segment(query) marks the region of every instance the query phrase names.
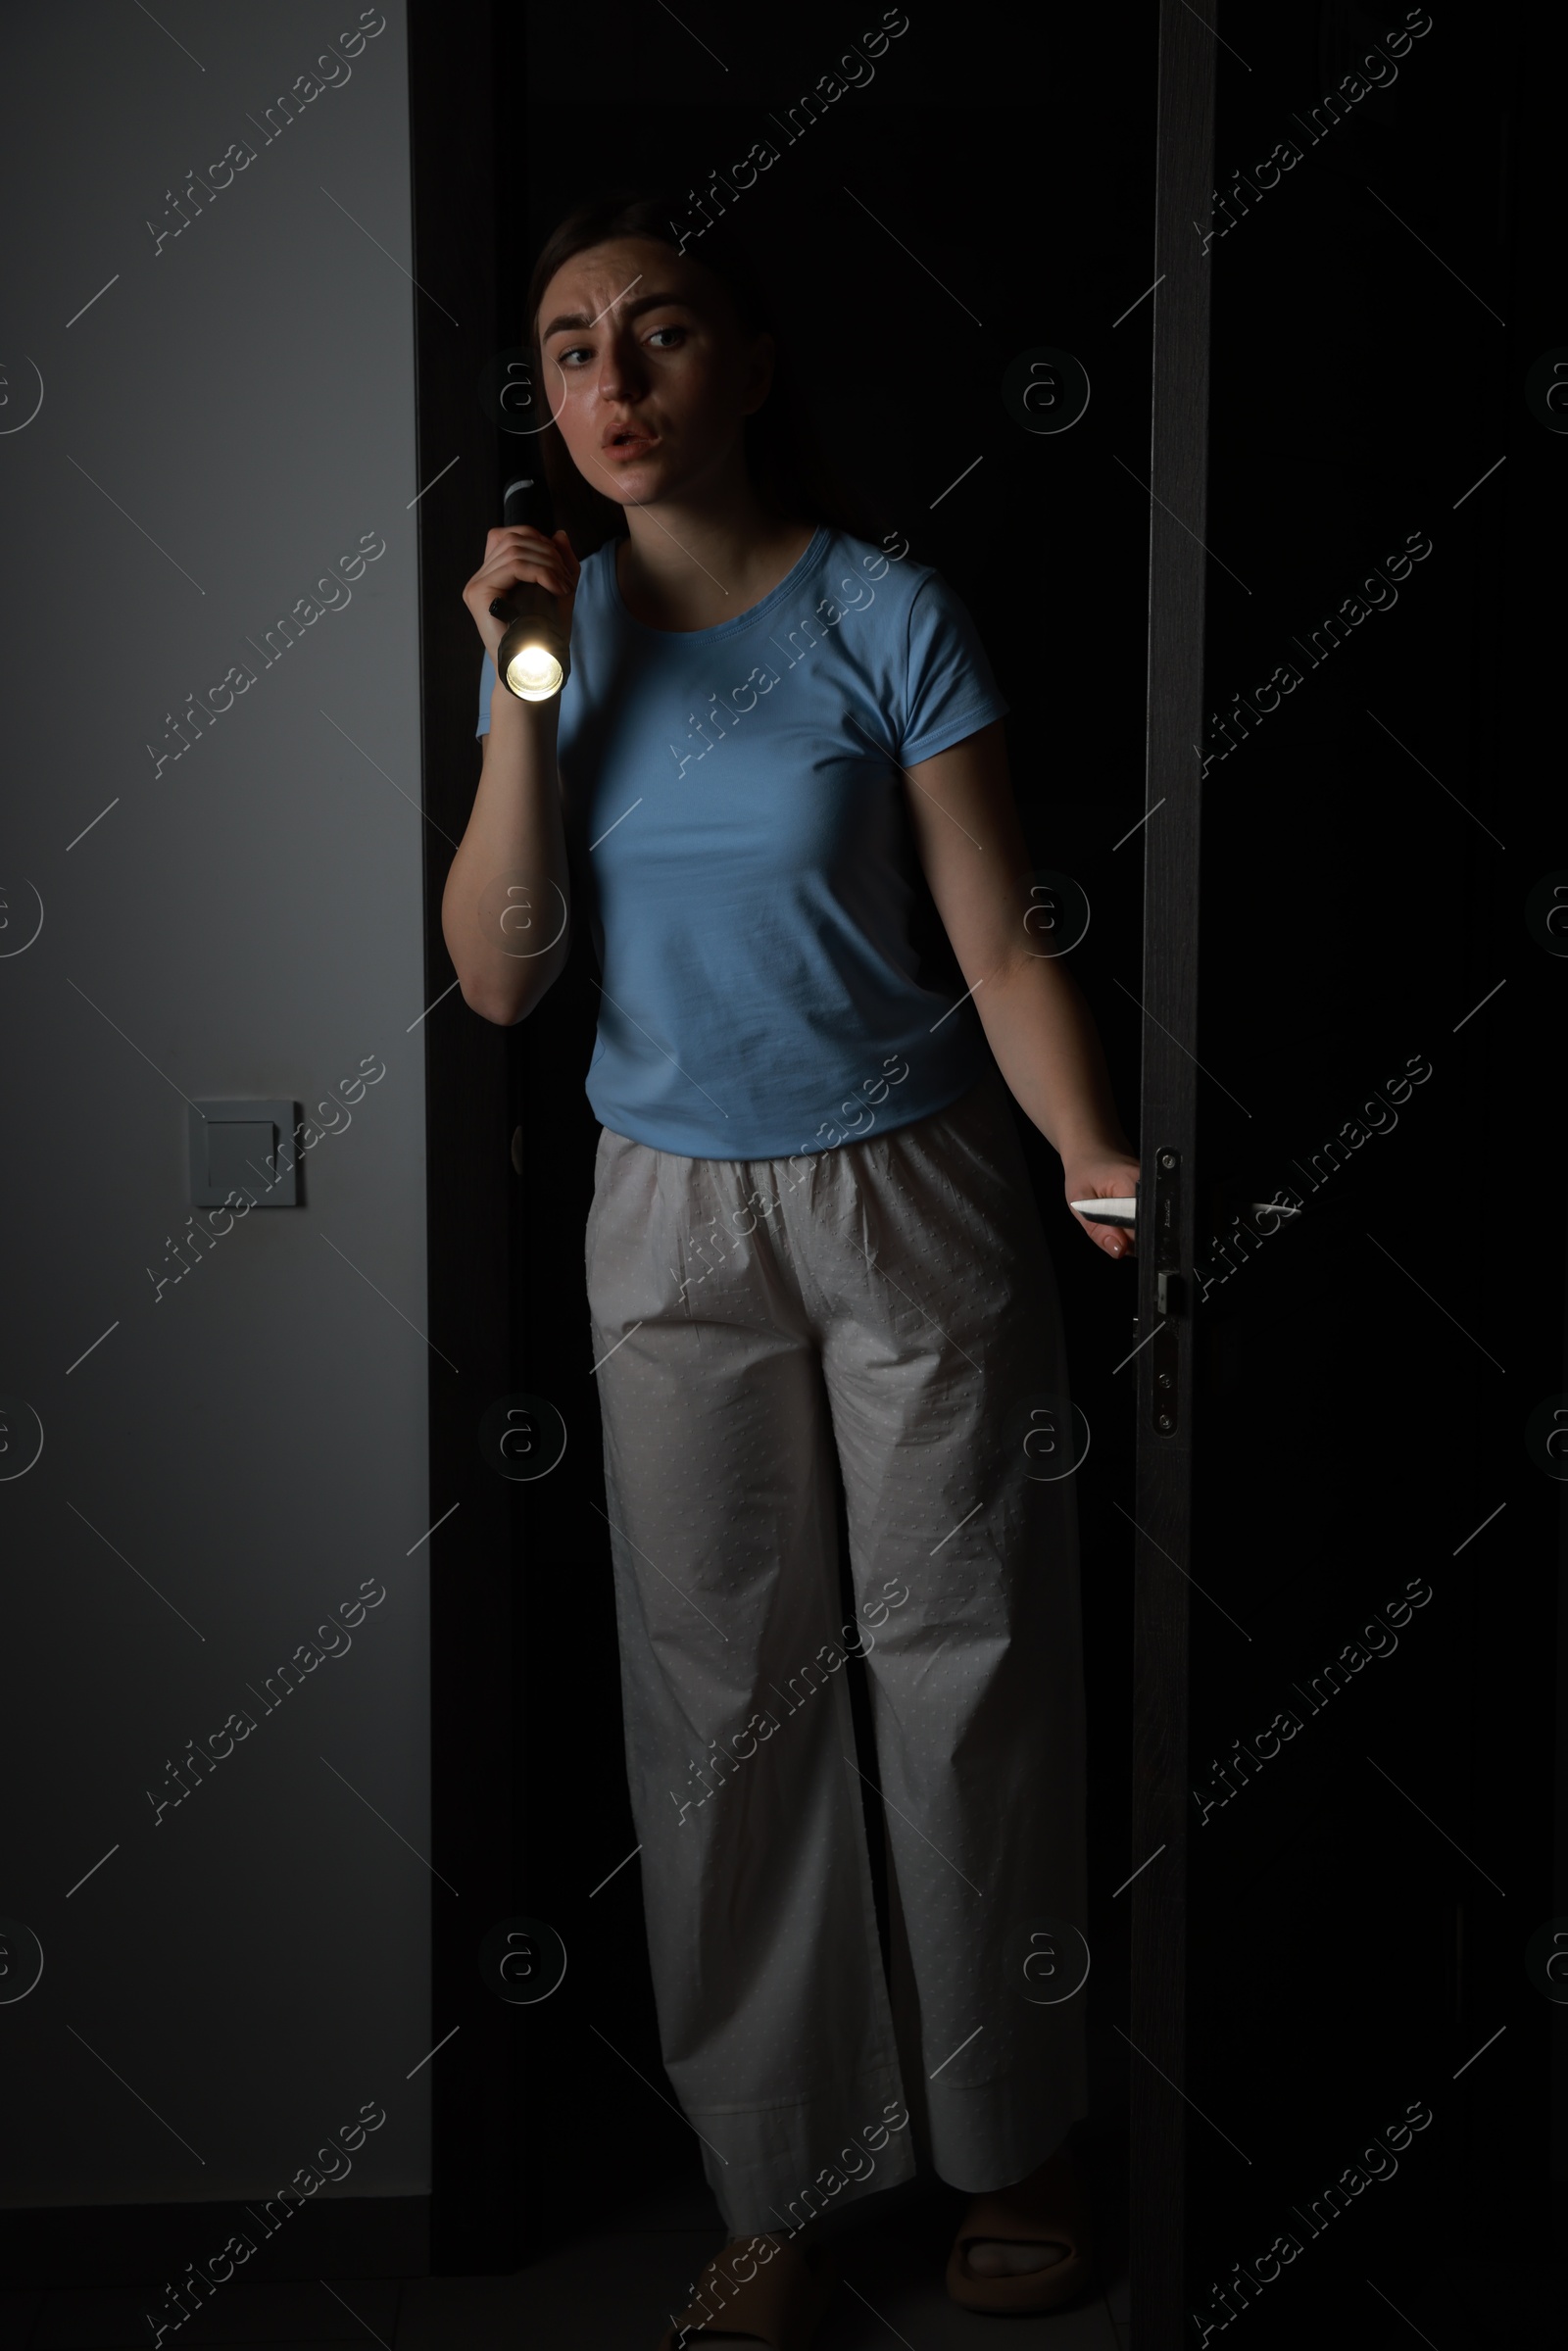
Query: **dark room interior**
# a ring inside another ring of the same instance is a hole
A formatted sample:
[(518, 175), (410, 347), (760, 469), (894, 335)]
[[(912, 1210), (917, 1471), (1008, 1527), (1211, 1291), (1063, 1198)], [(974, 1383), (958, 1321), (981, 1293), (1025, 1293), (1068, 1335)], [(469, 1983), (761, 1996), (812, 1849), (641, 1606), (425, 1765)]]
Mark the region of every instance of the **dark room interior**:
[[(1563, 27), (1537, 11), (1141, 0), (1122, 10), (718, 7), (91, 0), (73, 12), (12, 9), (0, 473), (10, 548), (0, 940), (13, 1089), (0, 1463), (8, 1786), (0, 1916), (0, 2351), (179, 2345), (642, 2351), (709, 2340), (793, 2351), (1163, 2351), (1209, 2343), (1545, 2348), (1568, 2310), (1568, 837), (1557, 718), (1568, 360), (1558, 225)], [(694, 1590), (762, 1609), (769, 1657), (794, 1659), (771, 1559), (824, 1561), (810, 1621), (843, 1615), (842, 1780), (805, 1780), (805, 1733), (707, 1755), (764, 1697), (736, 1648), (699, 1673)], [(859, 618), (823, 598), (805, 684), (742, 704), (687, 519), (767, 514), (745, 604), (785, 597), (828, 545), (877, 583)], [(840, 1340), (821, 1338), (795, 1411), (738, 1299), (827, 1297), (828, 1246), (865, 1256), (891, 1321), (855, 1326), (899, 1449), (874, 1476)], [(637, 345), (632, 286), (549, 333), (529, 289), (564, 221), (636, 194), (669, 223), (590, 235), (548, 279), (564, 302), (626, 257), (666, 268), (674, 346)], [(814, 865), (748, 903), (739, 839), (825, 840), (870, 773), (906, 846), (836, 895)], [(623, 420), (589, 481), (574, 433), (637, 412), (647, 383), (729, 403), (724, 461)], [(627, 768), (626, 714), (705, 628), (714, 690)], [(831, 771), (803, 745), (807, 695), (871, 693), (874, 643), (904, 683)], [(780, 1199), (711, 1250), (688, 1205), (766, 1161)], [(963, 1819), (993, 1902), (955, 1944), (938, 1825)], [(786, 504), (760, 460), (798, 412), (834, 490)], [(868, 1077), (787, 1137), (855, 1000)], [(965, 1260), (995, 1145), (1027, 1259)], [(774, 371), (755, 411), (732, 412), (756, 283)], [(506, 946), (561, 840), (556, 937)], [(862, 2074), (905, 2109), (847, 2163)], [(666, 1705), (699, 1761), (661, 1820)], [(746, 1083), (752, 1143), (721, 1150), (712, 1087)], [(65, 1145), (95, 1102), (118, 1146), (94, 1176)], [(709, 873), (653, 861), (701, 805)], [(917, 1499), (969, 1492), (992, 1498), (908, 1541)], [(997, 790), (1007, 869), (962, 862)], [(510, 650), (525, 637), (562, 659), (531, 699)], [(748, 1474), (710, 1552), (722, 1447)], [(820, 2045), (782, 2039), (808, 1965)], [(907, 954), (893, 967), (866, 909), (898, 902)], [(871, 1641), (868, 1575), (911, 1586)], [(1005, 899), (1026, 946), (975, 961)], [(964, 2247), (1050, 2248), (1004, 2276)], [(650, 797), (601, 820), (612, 772)]]

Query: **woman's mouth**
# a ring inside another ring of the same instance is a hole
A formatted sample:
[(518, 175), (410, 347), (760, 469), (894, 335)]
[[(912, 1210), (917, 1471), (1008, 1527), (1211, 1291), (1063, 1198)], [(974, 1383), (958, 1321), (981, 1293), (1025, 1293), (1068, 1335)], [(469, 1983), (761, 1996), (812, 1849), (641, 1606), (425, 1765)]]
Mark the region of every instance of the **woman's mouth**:
[(628, 426), (615, 429), (603, 443), (604, 456), (611, 461), (628, 462), (642, 456), (657, 443), (658, 436), (642, 428)]

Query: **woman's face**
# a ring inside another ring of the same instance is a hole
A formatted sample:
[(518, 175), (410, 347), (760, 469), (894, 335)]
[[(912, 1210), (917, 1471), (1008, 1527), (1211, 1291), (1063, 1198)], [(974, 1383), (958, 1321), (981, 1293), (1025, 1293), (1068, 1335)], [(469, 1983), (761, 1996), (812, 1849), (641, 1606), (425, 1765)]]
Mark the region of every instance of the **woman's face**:
[(592, 248), (564, 265), (547, 285), (539, 314), (546, 398), (574, 465), (589, 484), (622, 506), (676, 499), (723, 475), (742, 437), (743, 417), (760, 405), (771, 379), (771, 338), (746, 339), (722, 287), (703, 268), (657, 240), (626, 237)]

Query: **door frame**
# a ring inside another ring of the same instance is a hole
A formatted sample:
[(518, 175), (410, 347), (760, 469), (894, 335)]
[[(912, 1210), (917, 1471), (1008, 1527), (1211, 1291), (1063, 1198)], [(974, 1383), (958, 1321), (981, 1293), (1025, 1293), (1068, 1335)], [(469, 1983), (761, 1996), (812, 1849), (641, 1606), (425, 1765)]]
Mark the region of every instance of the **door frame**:
[(1130, 2314), (1141, 2351), (1174, 2351), (1183, 2334), (1185, 2250), (1187, 1842), (1190, 1554), (1193, 1476), (1195, 1176), (1199, 922), (1210, 318), (1210, 269), (1195, 223), (1208, 220), (1213, 183), (1216, 38), (1183, 0), (1160, 0), (1158, 16), (1151, 485), (1142, 1053), (1132, 1730), (1130, 2036)]
[(501, 434), (480, 401), (480, 373), (512, 336), (500, 314), (504, 108), (515, 96), (516, 45), (494, 0), (409, 0), (407, 15), (416, 375), (425, 961), (427, 1327), (437, 1347), (429, 1376), (429, 1671), (431, 1791), (431, 2273), (506, 2274), (521, 2260), (523, 2113), (514, 2014), (484, 1984), (477, 1956), (486, 1930), (518, 1910), (516, 1680), (520, 1535), (514, 1489), (495, 1474), (479, 1450), (478, 1428), (487, 1405), (512, 1390), (515, 1272), (510, 1032), (474, 1017), (458, 992), (441, 926), (441, 901), (452, 857), (470, 816), (479, 760), (473, 735), (479, 668), (472, 624), (460, 594), (499, 517)]

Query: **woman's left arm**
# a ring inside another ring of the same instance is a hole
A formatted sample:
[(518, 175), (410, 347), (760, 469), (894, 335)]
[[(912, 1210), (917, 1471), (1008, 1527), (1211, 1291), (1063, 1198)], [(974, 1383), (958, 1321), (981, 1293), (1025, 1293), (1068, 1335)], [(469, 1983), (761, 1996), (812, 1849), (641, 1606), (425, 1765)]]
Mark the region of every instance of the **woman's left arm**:
[[(1132, 1197), (1138, 1180), (1138, 1160), (1118, 1118), (1099, 1035), (1082, 993), (1061, 959), (1034, 952), (1024, 925), (1030, 857), (1012, 798), (1002, 720), (995, 720), (948, 750), (905, 769), (915, 840), (929, 886), (999, 1066), (1015, 1100), (1063, 1159), (1066, 1199)], [(1121, 1256), (1133, 1246), (1129, 1234), (1076, 1219), (1105, 1254)]]

